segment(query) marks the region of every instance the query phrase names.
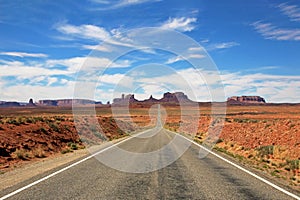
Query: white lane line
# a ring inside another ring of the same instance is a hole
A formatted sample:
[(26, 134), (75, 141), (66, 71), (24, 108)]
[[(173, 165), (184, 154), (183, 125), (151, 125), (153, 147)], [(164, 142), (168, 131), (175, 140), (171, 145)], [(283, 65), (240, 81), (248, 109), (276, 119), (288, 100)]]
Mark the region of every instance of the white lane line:
[(201, 145), (190, 139), (185, 137), (180, 134), (169, 131), (170, 132), (174, 134), (178, 135), (198, 146), (204, 150), (215, 156), (224, 161), (237, 168), (254, 177), (265, 183), (278, 190), (284, 193), (289, 196), (294, 198), (298, 200), (300, 200), (300, 197), (284, 189), (269, 181), (263, 178), (236, 164), (226, 159), (212, 151)]
[(148, 131), (151, 131), (152, 129), (148, 130), (146, 130), (142, 132), (135, 134), (130, 137), (112, 145), (97, 152), (87, 157), (72, 164), (53, 173), (42, 178), (27, 185), (12, 192), (0, 198), (0, 200), (4, 200), (25, 190), (31, 187), (52, 177), (69, 169), (92, 158), (93, 157), (106, 151), (118, 145), (134, 138), (139, 136), (139, 135), (143, 134)]

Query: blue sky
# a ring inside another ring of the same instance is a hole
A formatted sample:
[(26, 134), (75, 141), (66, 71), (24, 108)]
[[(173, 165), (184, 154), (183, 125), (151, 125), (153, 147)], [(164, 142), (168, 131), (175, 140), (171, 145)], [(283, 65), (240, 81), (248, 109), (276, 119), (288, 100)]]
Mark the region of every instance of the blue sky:
[[(159, 99), (165, 91), (184, 91), (193, 99), (201, 101), (221, 101), (232, 95), (260, 95), (270, 102), (300, 102), (300, 5), (299, 1), (262, 0), (258, 1), (218, 0), (211, 1), (193, 0), (188, 1), (176, 0), (126, 0), (46, 1), (0, 1), (0, 100), (9, 100), (26, 101), (30, 98), (39, 99), (53, 99), (78, 97), (83, 98), (91, 98), (105, 102), (124, 93), (135, 93), (138, 99), (144, 99), (152, 94)], [(182, 38), (188, 37), (197, 43), (200, 47), (190, 46), (172, 31), (182, 34)], [(152, 27), (164, 30), (151, 35), (146, 27)], [(148, 46), (155, 41), (160, 41), (160, 50)], [(174, 50), (167, 47), (180, 48), (180, 54), (176, 54)], [(168, 45), (168, 38), (174, 39), (174, 44)], [(133, 51), (124, 54), (129, 49)], [(184, 46), (185, 51), (181, 51)]]

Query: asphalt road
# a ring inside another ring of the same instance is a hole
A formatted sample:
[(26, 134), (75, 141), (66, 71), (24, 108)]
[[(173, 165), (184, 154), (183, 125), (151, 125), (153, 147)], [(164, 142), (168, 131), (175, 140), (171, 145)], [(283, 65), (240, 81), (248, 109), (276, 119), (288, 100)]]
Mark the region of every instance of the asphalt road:
[[(157, 170), (153, 167), (161, 167), (159, 164), (174, 158), (174, 155), (180, 155), (178, 146), (187, 144), (185, 143), (180, 144), (169, 141), (174, 141), (175, 134), (165, 130), (162, 130), (157, 133), (153, 130), (144, 132), (139, 138), (132, 138), (104, 152), (96, 156), (98, 159), (92, 158), (22, 191), (9, 198), (10, 199), (233, 199), (281, 199), (294, 199), (229, 164), (210, 154), (206, 157), (202, 159), (198, 159), (199, 147), (192, 143), (179, 159), (167, 166)], [(117, 164), (123, 166), (119, 168), (124, 171), (132, 169), (142, 168), (147, 169), (152, 172), (142, 173), (130, 173), (117, 170), (107, 166), (99, 161), (99, 159), (110, 158), (113, 162), (107, 164), (112, 165)], [(159, 152), (152, 160), (143, 162), (138, 156), (141, 153), (155, 152), (168, 144), (167, 150)], [(124, 154), (116, 158), (115, 149), (122, 149), (126, 152), (135, 152), (137, 156), (133, 155), (129, 158), (124, 158)]]

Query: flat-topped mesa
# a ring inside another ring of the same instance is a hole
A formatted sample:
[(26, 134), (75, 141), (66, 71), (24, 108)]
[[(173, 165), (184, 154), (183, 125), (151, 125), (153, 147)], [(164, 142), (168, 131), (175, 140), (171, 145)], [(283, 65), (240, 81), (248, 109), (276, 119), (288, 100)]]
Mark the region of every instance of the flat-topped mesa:
[(264, 98), (259, 96), (232, 96), (227, 99), (227, 102), (230, 104), (265, 104), (266, 102)]
[(186, 95), (182, 92), (177, 92), (173, 93), (167, 92), (168, 93), (164, 93), (163, 98), (159, 100), (160, 102), (177, 103), (182, 103), (193, 102), (189, 99), (188, 99), (187, 95)]
[(139, 101), (136, 99), (135, 99), (133, 94), (126, 95), (122, 94), (122, 97), (113, 99), (113, 104), (118, 105), (127, 105), (128, 103), (131, 104), (153, 104), (157, 103), (172, 104), (186, 103), (190, 103), (194, 102), (192, 101), (182, 92), (177, 92), (173, 93), (167, 92), (168, 93), (164, 93), (163, 98), (159, 99), (155, 99), (151, 94), (150, 98), (145, 100)]
[(130, 103), (134, 103), (139, 101), (135, 99), (134, 94), (129, 94), (125, 96), (125, 93), (124, 95), (123, 93), (121, 98), (114, 98), (113, 100), (113, 104), (117, 104), (124, 105)]
[(39, 100), (39, 105), (42, 106), (72, 106), (72, 104), (84, 105), (101, 104), (101, 102), (96, 102), (92, 100), (84, 99), (61, 99), (57, 100)]

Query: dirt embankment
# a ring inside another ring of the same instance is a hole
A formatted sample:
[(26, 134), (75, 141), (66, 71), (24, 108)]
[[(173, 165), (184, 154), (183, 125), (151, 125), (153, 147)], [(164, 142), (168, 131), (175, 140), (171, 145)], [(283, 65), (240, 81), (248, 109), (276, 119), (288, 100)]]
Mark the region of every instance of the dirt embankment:
[[(227, 113), (224, 117), (224, 123), (219, 136), (216, 140), (216, 144), (215, 149), (235, 158), (242, 162), (250, 165), (260, 170), (270, 173), (272, 176), (284, 179), (290, 184), (300, 188), (300, 106), (228, 106)], [(193, 136), (195, 141), (202, 143), (209, 137), (208, 130), (212, 125), (212, 121), (209, 108), (202, 108), (202, 113), (198, 123), (198, 128), (197, 133)], [(186, 126), (186, 135), (190, 132), (188, 127), (192, 122), (181, 120), (179, 111), (176, 115), (169, 116), (165, 125), (166, 128), (176, 131), (180, 130), (180, 126)]]
[(73, 118), (69, 115), (47, 115), (43, 116), (36, 116), (32, 117), (26, 116), (0, 116), (0, 170), (4, 170), (19, 164), (46, 157), (52, 156), (58, 153), (67, 153), (79, 149), (85, 148), (85, 145), (106, 140), (110, 140), (122, 137), (126, 135), (125, 131), (128, 132), (135, 130), (131, 124), (122, 121), (118, 123), (122, 125), (122, 129), (119, 128), (115, 120), (110, 117), (97, 117), (98, 122), (102, 128), (100, 131), (98, 127), (89, 125), (87, 120), (82, 122), (77, 125), (82, 132), (78, 134)]

